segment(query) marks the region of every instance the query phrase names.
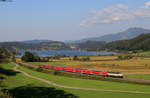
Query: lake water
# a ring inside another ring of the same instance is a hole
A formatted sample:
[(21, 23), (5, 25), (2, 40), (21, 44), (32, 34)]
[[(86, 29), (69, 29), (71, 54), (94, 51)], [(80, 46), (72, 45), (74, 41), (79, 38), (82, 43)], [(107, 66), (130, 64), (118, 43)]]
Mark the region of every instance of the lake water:
[[(108, 55), (117, 54), (114, 52), (97, 52), (83, 51), (68, 50), (51, 50), (43, 51), (35, 50), (31, 50), (33, 51), (29, 51), (37, 54), (40, 56), (44, 56), (42, 57), (47, 56), (54, 56), (58, 55), (73, 56), (93, 56), (104, 55)], [(22, 55), (25, 51), (21, 51)]]

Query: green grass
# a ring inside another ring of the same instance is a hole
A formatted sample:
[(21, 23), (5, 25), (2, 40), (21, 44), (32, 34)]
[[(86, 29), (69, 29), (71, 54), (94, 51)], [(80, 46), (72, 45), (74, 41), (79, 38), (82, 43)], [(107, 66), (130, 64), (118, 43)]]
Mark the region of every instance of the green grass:
[(150, 86), (144, 85), (135, 84), (125, 83), (112, 82), (102, 81), (91, 80), (83, 79), (72, 78), (59, 76), (52, 75), (39, 72), (33, 71), (24, 67), (20, 67), (20, 69), (26, 72), (35, 76), (39, 77), (55, 82), (59, 84), (62, 84), (68, 86), (78, 87), (89, 88), (104, 89), (121, 90), (136, 91), (141, 91), (150, 92)]
[(139, 54), (142, 56), (150, 56), (150, 51), (146, 51)]
[(150, 51), (146, 51), (144, 52), (142, 53), (144, 54), (150, 54)]
[(0, 63), (0, 67), (4, 68), (5, 69), (12, 69), (14, 65), (10, 63)]
[(144, 79), (148, 79), (149, 81), (150, 77), (150, 74), (138, 74), (140, 75), (136, 74), (130, 74), (132, 75), (127, 75), (124, 77), (131, 78)]
[[(150, 87), (148, 86), (142, 85), (138, 85), (123, 83), (108, 82), (100, 81), (91, 80), (79, 79), (69, 78), (65, 77), (55, 76), (43, 73), (37, 72), (35, 72), (29, 69), (22, 67), (20, 67), (20, 69), (35, 76), (36, 76), (49, 80), (54, 81), (54, 82), (66, 85), (82, 87), (94, 88), (105, 89), (118, 89), (123, 90), (123, 89), (127, 90), (144, 91), (149, 91)], [(137, 94), (121, 93), (103, 92), (89, 91), (77, 90), (69, 89), (59, 88), (57, 89), (65, 90), (67, 92), (72, 93), (81, 98), (121, 98), (119, 97), (126, 98), (150, 98), (150, 95), (144, 94)], [(10, 76), (5, 80), (5, 84), (7, 87), (8, 88), (12, 88), (26, 85), (39, 86), (44, 86), (49, 87), (51, 86), (44, 83), (27, 77), (19, 73), (15, 76)], [(12, 64), (2, 64), (3, 68), (11, 69), (14, 65)], [(1, 67), (1, 63), (0, 65)]]
[[(48, 84), (44, 84), (41, 82), (40, 82), (37, 80), (32, 79), (25, 76), (20, 73), (18, 73), (14, 76), (7, 76), (5, 80), (3, 82), (4, 87), (10, 89), (8, 88), (13, 88), (21, 86), (30, 85), (39, 86), (37, 85), (46, 86), (50, 86)], [(0, 64), (0, 67), (3, 67), (5, 69), (12, 69), (14, 66), (14, 64), (10, 63), (5, 63), (7, 64), (3, 63), (5, 64)]]
[(49, 84), (45, 84), (37, 80), (32, 79), (25, 76), (21, 74), (17, 74), (16, 76), (11, 76), (7, 77), (4, 81), (4, 84), (2, 85), (7, 86), (4, 88), (8, 88), (8, 89), (17, 87), (22, 86), (30, 85), (35, 86), (40, 86), (44, 87), (42, 86), (47, 87), (48, 85)]

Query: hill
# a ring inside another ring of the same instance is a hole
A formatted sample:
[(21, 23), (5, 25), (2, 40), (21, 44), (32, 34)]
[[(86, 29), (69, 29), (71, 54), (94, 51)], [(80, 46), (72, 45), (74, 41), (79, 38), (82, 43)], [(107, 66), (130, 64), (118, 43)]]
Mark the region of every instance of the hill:
[[(150, 30), (142, 28), (134, 27), (135, 28), (130, 28), (122, 32), (117, 33), (115, 34), (111, 34), (98, 37), (88, 38), (80, 40), (74, 41), (70, 41), (70, 43), (80, 43), (88, 41), (101, 41), (110, 42), (120, 40), (125, 40), (134, 38), (140, 35), (141, 34), (145, 34), (150, 33)], [(68, 41), (67, 43), (69, 43)]]
[(49, 42), (54, 42), (51, 40), (26, 40), (21, 42), (28, 43), (36, 43)]
[(128, 40), (122, 40), (113, 42), (106, 44), (106, 46), (105, 47), (109, 49), (116, 50), (150, 50), (150, 34), (141, 34), (141, 35), (135, 38)]
[(85, 42), (76, 44), (76, 47), (79, 49), (89, 50), (93, 50), (102, 49), (106, 43), (107, 42), (99, 41), (87, 41)]
[(21, 49), (28, 50), (26, 49), (37, 50), (54, 50), (65, 49), (69, 49), (69, 47), (62, 42), (56, 41), (51, 41), (47, 42), (43, 41), (45, 42), (33, 41), (28, 41), (24, 42), (2, 42), (0, 43), (0, 47), (6, 48), (11, 50), (14, 49)]

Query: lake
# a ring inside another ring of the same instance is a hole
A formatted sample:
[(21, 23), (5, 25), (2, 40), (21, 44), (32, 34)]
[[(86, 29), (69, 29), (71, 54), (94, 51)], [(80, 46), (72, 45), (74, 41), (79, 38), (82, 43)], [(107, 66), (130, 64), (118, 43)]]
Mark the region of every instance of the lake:
[[(91, 56), (106, 55), (112, 55), (117, 53), (113, 52), (98, 52), (84, 51), (69, 50), (42, 50), (44, 51), (38, 50), (33, 50), (29, 51), (37, 54), (40, 56), (44, 56), (42, 57), (49, 56), (63, 55), (68, 56)], [(25, 51), (24, 52), (22, 49), (21, 54), (24, 54)]]

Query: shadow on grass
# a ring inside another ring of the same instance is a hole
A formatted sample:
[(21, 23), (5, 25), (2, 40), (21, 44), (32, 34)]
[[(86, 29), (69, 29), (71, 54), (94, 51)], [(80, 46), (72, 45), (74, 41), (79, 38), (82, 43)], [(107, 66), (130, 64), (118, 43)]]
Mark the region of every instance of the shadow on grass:
[(78, 97), (70, 93), (68, 93), (63, 90), (59, 90), (55, 88), (51, 87), (35, 87), (29, 86), (31, 87), (27, 86), (21, 86), (23, 87), (19, 87), (9, 90), (9, 92), (13, 97), (18, 98), (78, 98)]
[(2, 80), (6, 78), (4, 76), (0, 76), (0, 80)]
[(0, 74), (2, 74), (8, 76), (14, 76), (18, 73), (20, 73), (12, 70), (6, 69), (5, 69), (1, 67), (0, 68)]

